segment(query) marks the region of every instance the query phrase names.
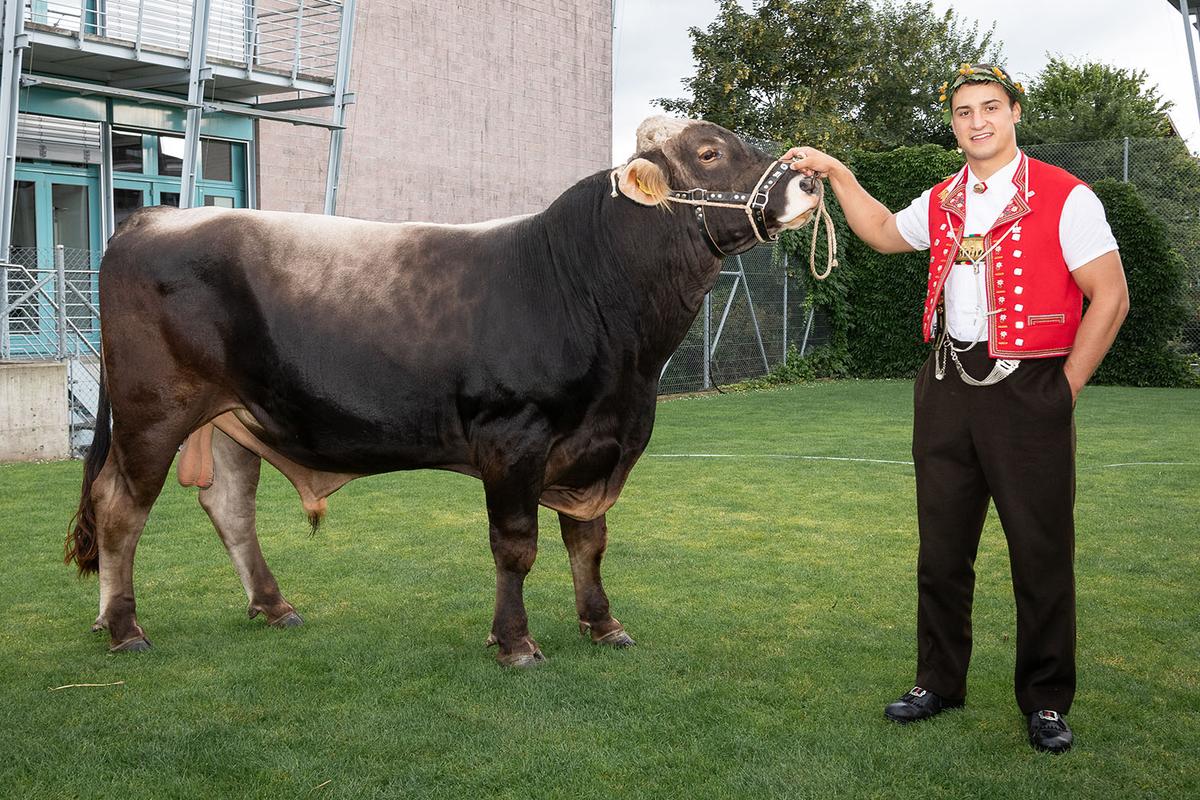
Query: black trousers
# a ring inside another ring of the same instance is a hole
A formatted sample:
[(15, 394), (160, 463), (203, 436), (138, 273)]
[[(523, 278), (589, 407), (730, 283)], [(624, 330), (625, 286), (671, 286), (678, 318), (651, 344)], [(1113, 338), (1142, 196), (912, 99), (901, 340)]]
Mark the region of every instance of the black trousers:
[[(950, 700), (965, 699), (967, 671), (972, 647), (971, 614), (975, 578), (974, 563), (989, 500), (993, 499), (1008, 543), (1017, 614), (1015, 693), (1020, 710), (1026, 714), (1046, 708), (1068, 713), (1075, 691), (1074, 491), (1075, 483), (1073, 405), (1061, 358), (1025, 359), (1016, 371), (998, 384), (979, 388), (965, 384), (948, 358), (944, 379), (936, 380), (932, 354), (917, 376), (914, 391), (913, 455), (915, 464), (920, 545), (918, 561), (917, 684)], [(985, 342), (958, 356), (969, 374), (980, 380), (992, 370)]]

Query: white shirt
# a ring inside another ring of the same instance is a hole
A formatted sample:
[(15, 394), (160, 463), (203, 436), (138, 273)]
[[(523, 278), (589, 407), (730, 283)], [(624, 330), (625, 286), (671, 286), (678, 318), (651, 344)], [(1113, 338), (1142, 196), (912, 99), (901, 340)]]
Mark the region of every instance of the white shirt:
[[(1072, 190), (1064, 204), (1059, 227), (1059, 237), (1066, 265), (1072, 271), (1107, 253), (1118, 249), (1099, 199), (1089, 187), (1080, 184)], [(977, 274), (971, 264), (956, 264), (952, 268), (944, 287), (947, 324), (950, 335), (961, 342), (987, 341), (985, 271), (982, 266)], [(968, 167), (966, 179), (966, 214), (964, 235), (982, 235), (987, 232), (1016, 192), (1012, 180), (1022, 155), (1019, 151), (1015, 158), (987, 179), (984, 193), (975, 193), (972, 188), (979, 180)], [(909, 206), (896, 214), (897, 226), (902, 237), (916, 250), (929, 250), (929, 205), (932, 190), (927, 190)]]

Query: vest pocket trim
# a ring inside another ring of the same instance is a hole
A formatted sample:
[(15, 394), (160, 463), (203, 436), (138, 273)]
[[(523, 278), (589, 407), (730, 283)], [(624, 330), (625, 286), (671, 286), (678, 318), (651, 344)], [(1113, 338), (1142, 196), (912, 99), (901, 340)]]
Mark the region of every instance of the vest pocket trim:
[(1037, 325), (1056, 324), (1065, 324), (1066, 320), (1064, 313), (1052, 314), (1030, 315), (1026, 318), (1027, 326), (1032, 327)]

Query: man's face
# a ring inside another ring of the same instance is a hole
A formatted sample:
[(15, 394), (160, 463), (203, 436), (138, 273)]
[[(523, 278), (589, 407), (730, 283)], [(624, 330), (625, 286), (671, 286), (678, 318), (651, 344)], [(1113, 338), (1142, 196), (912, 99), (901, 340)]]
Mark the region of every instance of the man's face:
[(1021, 108), (1019, 103), (1010, 104), (1009, 96), (998, 84), (990, 81), (968, 83), (960, 87), (951, 98), (951, 123), (959, 146), (969, 158), (982, 161), (1013, 152), (1016, 148), (1015, 123), (1020, 120)]

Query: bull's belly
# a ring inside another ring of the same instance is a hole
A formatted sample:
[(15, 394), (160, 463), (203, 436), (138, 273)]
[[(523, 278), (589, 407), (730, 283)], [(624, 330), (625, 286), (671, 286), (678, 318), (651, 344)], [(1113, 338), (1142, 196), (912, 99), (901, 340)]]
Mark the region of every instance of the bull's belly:
[(248, 404), (238, 416), (254, 435), (273, 449), (299, 464), (314, 470), (363, 474), (370, 474), (468, 464), (470, 459), (468, 445), (457, 419), (437, 414), (370, 416), (339, 414), (293, 414), (281, 419), (262, 406)]
[[(241, 407), (233, 409), (233, 414), (251, 436), (295, 464), (320, 473), (364, 475), (423, 469), (447, 470), (479, 479), (483, 476), (470, 457), (471, 445), (464, 437), (449, 437), (445, 440), (429, 441), (427, 436), (396, 429), (395, 438), (380, 442), (376, 437), (355, 435), (352, 431), (364, 429), (363, 421), (344, 420), (334, 427), (312, 420), (302, 436), (295, 432), (296, 420), (284, 425)], [(544, 473), (540, 504), (582, 521), (598, 518), (614, 505), (646, 442), (642, 435), (621, 443), (614, 435), (586, 435), (581, 432), (562, 439), (551, 449)]]

